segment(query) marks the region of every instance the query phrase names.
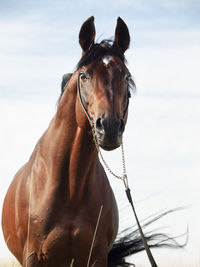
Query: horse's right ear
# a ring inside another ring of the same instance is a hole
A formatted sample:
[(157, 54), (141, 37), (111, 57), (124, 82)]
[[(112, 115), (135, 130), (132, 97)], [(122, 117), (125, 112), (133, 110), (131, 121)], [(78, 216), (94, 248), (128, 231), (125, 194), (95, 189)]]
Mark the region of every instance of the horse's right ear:
[(92, 16), (86, 20), (83, 24), (80, 30), (79, 35), (79, 42), (81, 47), (83, 51), (84, 52), (94, 44), (95, 34), (94, 17)]

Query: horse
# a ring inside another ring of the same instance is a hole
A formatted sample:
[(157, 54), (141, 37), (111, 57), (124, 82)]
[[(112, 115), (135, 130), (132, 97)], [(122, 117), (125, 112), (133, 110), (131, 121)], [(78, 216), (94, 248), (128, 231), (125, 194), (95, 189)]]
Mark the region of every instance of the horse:
[(82, 56), (73, 74), (68, 75), (62, 84), (62, 92), (58, 104), (56, 113), (46, 130), (36, 145), (34, 150), (28, 161), (16, 174), (8, 190), (4, 200), (2, 215), (2, 225), (4, 237), (7, 245), (10, 250), (23, 267), (85, 267), (128, 266), (123, 257), (130, 254), (134, 251), (133, 243), (126, 246), (124, 241), (115, 246), (114, 242), (118, 232), (118, 222), (119, 218), (116, 200), (104, 169), (99, 159), (94, 138), (93, 129), (95, 129), (95, 137), (100, 147), (108, 151), (113, 150), (120, 146), (127, 121), (130, 89), (135, 86), (126, 64), (124, 53), (129, 48), (130, 38), (128, 27), (122, 19), (118, 18), (113, 41), (105, 40), (99, 43), (95, 43), (95, 32), (94, 17), (92, 16), (82, 24), (79, 34), (79, 41), (82, 51)]

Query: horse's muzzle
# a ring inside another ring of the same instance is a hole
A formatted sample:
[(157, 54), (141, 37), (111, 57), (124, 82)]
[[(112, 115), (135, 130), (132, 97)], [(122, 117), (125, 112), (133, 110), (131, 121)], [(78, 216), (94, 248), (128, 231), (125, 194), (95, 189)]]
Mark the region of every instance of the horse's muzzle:
[(107, 117), (104, 115), (97, 119), (95, 125), (98, 142), (100, 147), (104, 149), (105, 150), (109, 150), (107, 151), (113, 150), (120, 146), (122, 142), (122, 135), (124, 131), (125, 127), (124, 120), (118, 117), (119, 116), (112, 118), (114, 117)]

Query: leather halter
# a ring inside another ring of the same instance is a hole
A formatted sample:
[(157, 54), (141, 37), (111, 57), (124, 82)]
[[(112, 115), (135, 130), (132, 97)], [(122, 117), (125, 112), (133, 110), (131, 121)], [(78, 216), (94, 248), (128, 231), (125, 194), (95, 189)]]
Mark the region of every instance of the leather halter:
[[(125, 176), (120, 180), (123, 180), (125, 187), (125, 191), (129, 202), (132, 208), (136, 221), (139, 231), (144, 247), (148, 257), (150, 263), (152, 267), (158, 267), (155, 261), (148, 244), (147, 243), (146, 239), (141, 226), (138, 218), (136, 213), (132, 198), (131, 191), (128, 185), (127, 175), (125, 173)], [(84, 73), (80, 72), (78, 73), (77, 86), (79, 98), (81, 105), (92, 128), (93, 133), (94, 135), (94, 139), (95, 143), (99, 141), (96, 140), (95, 130), (95, 126), (94, 123), (89, 114), (87, 110), (84, 105), (81, 94), (80, 86), (80, 82), (79, 77)], [(127, 98), (127, 103), (123, 116), (123, 121), (125, 118), (128, 110), (129, 102), (129, 98)], [(98, 152), (100, 151), (97, 148)], [(115, 176), (118, 178), (115, 174), (114, 176)]]

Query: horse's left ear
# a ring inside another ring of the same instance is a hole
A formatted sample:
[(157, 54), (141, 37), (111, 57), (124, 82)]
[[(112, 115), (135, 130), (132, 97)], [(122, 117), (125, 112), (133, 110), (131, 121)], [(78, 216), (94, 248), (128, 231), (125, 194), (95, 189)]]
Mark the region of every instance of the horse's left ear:
[(128, 49), (130, 42), (130, 37), (128, 28), (124, 21), (119, 17), (118, 16), (116, 29), (115, 31), (115, 35), (114, 44), (118, 44), (118, 45), (122, 50), (124, 52)]
[(80, 30), (79, 35), (79, 42), (81, 47), (83, 51), (84, 52), (94, 44), (95, 34), (94, 17), (92, 16), (86, 20), (83, 24)]

